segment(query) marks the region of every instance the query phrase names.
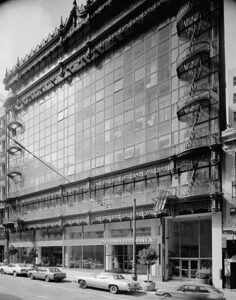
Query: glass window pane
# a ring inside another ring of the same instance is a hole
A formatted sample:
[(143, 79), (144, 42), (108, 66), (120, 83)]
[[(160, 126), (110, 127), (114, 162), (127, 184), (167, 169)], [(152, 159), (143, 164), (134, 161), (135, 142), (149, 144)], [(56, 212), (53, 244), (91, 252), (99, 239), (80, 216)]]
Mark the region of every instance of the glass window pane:
[(208, 220), (200, 220), (200, 257), (203, 257), (210, 258), (212, 254), (212, 242), (211, 244), (212, 238), (211, 221), (210, 219)]

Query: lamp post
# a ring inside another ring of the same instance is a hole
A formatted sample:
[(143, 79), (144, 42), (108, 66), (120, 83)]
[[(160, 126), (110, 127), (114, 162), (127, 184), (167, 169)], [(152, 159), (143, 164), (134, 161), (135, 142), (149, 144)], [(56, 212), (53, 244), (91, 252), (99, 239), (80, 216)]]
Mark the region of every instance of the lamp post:
[(132, 270), (132, 279), (136, 281), (137, 281), (137, 277), (136, 260), (136, 199), (134, 199), (133, 204), (133, 253)]

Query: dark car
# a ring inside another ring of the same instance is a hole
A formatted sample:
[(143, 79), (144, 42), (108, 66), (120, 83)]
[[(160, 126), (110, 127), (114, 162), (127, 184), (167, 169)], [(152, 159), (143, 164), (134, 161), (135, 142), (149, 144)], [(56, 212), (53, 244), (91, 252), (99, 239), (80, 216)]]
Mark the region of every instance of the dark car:
[(225, 300), (225, 298), (223, 292), (210, 285), (194, 283), (186, 283), (176, 287), (176, 289), (172, 291), (157, 290), (155, 294), (158, 296), (166, 297), (172, 297), (177, 300), (177, 299), (196, 300), (208, 299), (209, 300)]
[(59, 268), (55, 267), (34, 267), (34, 268), (28, 271), (28, 275), (32, 280), (35, 279), (41, 279), (47, 281), (45, 282), (54, 281), (61, 281), (66, 278), (66, 273), (62, 272)]

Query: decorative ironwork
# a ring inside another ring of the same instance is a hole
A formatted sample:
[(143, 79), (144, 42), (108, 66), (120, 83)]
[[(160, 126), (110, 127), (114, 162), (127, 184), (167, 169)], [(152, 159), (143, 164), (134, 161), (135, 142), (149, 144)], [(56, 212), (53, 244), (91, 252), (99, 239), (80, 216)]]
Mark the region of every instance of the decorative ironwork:
[(7, 174), (8, 177), (12, 179), (16, 177), (20, 177), (22, 176), (22, 172), (20, 168), (18, 167), (13, 167), (11, 168), (10, 168)]
[(18, 154), (21, 153), (23, 152), (21, 151), (23, 151), (21, 147), (14, 143), (11, 143), (7, 150), (7, 151), (10, 155), (14, 155), (13, 156)]
[[(123, 25), (114, 32), (112, 34), (109, 27), (97, 37), (96, 34), (91, 42), (91, 49), (89, 52), (89, 58), (86, 54), (86, 43), (82, 42), (74, 54), (69, 57), (66, 57), (62, 64), (65, 66), (65, 73), (63, 79), (61, 76), (60, 69), (58, 65), (52, 70), (33, 84), (33, 87), (31, 87), (25, 91), (19, 96), (21, 100), (16, 106), (17, 109), (21, 109), (25, 105), (50, 90), (56, 85), (72, 76), (71, 71), (75, 73), (98, 57), (102, 55), (116, 45), (138, 30), (138, 27), (146, 20), (153, 18), (159, 9), (168, 4), (168, 0), (162, 0), (155, 3), (151, 6), (147, 8), (139, 15)], [(48, 55), (56, 50), (60, 45), (60, 30), (58, 30), (57, 34), (50, 43), (45, 43), (44, 51), (40, 49), (36, 51), (37, 55), (31, 57), (21, 66), (13, 71), (8, 72), (8, 77), (5, 78), (6, 87), (10, 87), (15, 82), (19, 82), (20, 78), (27, 72), (31, 70), (37, 64)], [(114, 0), (107, 1), (95, 11), (91, 15), (90, 19), (95, 18), (99, 15), (106, 9), (110, 7)], [(78, 23), (77, 27), (72, 29), (71, 36), (82, 29), (82, 27), (88, 25), (88, 18)], [(63, 41), (65, 44), (67, 37), (67, 33), (63, 31)], [(98, 38), (102, 38), (106, 36), (103, 40)], [(139, 2), (142, 4), (143, 0)], [(64, 25), (65, 28), (68, 25)]]
[(14, 92), (10, 91), (5, 101), (5, 105), (6, 107), (10, 106), (9, 107), (15, 104), (17, 100), (17, 96)]
[(177, 59), (177, 73), (178, 77), (182, 80), (189, 81), (193, 80), (196, 75), (196, 72), (201, 73), (201, 76), (202, 75), (209, 72), (208, 61), (209, 63), (210, 53), (210, 46), (209, 42), (203, 41), (205, 42), (201, 41), (193, 44), (188, 47), (181, 53)]
[(202, 137), (201, 130), (197, 129), (200, 122), (204, 110), (204, 113), (211, 103), (211, 95), (210, 90), (198, 88), (198, 82), (201, 77), (209, 74), (210, 51), (211, 51), (210, 43), (207, 41), (201, 41), (197, 40), (197, 37), (209, 28), (210, 24), (208, 6), (202, 1), (196, 0), (198, 1), (187, 1), (180, 9), (176, 18), (176, 22), (177, 32), (180, 38), (189, 40), (190, 44), (179, 56), (177, 59), (177, 66), (176, 68), (179, 79), (190, 82), (190, 86), (184, 96), (178, 100), (177, 107), (177, 114), (179, 121), (187, 122), (191, 125), (188, 140), (185, 146), (186, 150), (198, 147), (199, 142), (201, 142), (207, 139), (206, 145), (210, 146), (212, 142), (216, 142), (216, 140), (212, 139), (210, 133), (209, 137)]
[[(206, 6), (204, 1), (200, 0), (196, 0), (192, 1), (189, 1), (182, 6), (179, 11), (176, 17), (176, 22), (177, 32), (179, 37), (185, 39), (189, 39), (193, 36), (193, 32), (196, 36), (206, 31), (209, 27), (209, 21), (208, 17), (209, 13), (208, 9)], [(200, 5), (203, 4), (205, 5)]]
[(210, 91), (206, 89), (196, 89), (193, 94), (191, 90), (187, 91), (184, 96), (179, 99), (177, 103), (177, 112), (178, 120), (184, 122), (189, 122), (193, 121), (194, 116), (198, 109), (200, 104), (202, 108), (207, 106), (210, 104), (211, 94), (210, 96)]

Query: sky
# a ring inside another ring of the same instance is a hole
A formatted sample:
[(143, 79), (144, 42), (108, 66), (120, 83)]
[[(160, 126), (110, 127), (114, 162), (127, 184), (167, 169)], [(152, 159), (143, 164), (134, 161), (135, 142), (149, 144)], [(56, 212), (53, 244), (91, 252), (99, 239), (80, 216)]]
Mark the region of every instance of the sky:
[[(0, 95), (6, 96), (9, 92), (4, 89), (3, 80), (5, 75), (6, 69), (10, 69), (17, 63), (17, 57), (21, 58), (25, 57), (26, 54), (51, 33), (53, 32), (56, 27), (59, 27), (62, 15), (64, 21), (68, 17), (73, 5), (73, 0), (8, 0), (6, 1), (0, 0), (0, 77)], [(78, 5), (86, 0), (77, 0)]]

